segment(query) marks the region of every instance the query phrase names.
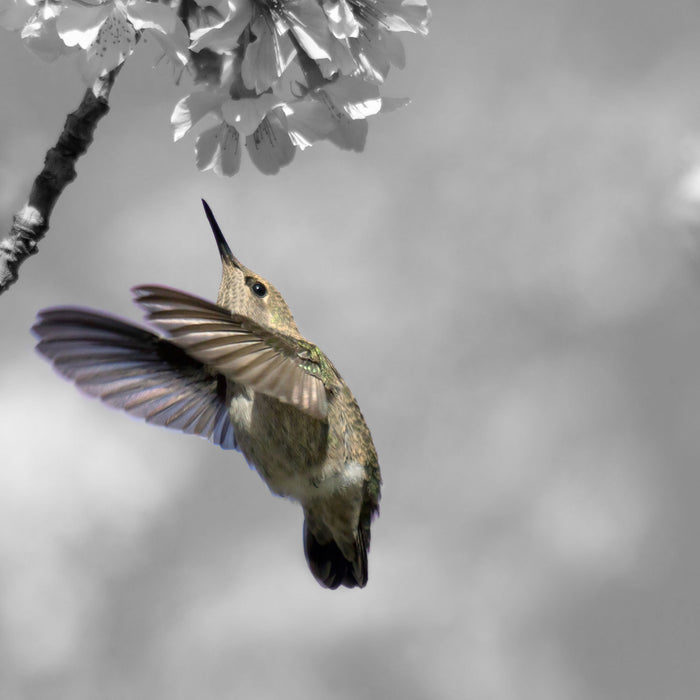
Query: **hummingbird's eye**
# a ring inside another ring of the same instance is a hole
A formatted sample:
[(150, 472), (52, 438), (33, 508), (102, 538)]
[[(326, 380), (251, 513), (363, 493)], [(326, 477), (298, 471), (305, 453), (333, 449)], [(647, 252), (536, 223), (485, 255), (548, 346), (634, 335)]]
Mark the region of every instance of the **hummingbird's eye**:
[(265, 297), (267, 294), (267, 289), (265, 285), (259, 282), (254, 282), (251, 287), (252, 290), (255, 295), (261, 298)]

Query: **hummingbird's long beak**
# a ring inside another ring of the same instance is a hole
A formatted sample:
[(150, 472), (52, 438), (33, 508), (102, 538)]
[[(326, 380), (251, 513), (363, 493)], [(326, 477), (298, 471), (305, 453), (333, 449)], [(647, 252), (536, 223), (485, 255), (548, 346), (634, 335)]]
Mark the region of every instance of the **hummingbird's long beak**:
[(222, 262), (231, 264), (240, 269), (240, 264), (233, 254), (209, 206), (203, 198), (202, 203), (208, 220), (213, 232), (222, 261)]

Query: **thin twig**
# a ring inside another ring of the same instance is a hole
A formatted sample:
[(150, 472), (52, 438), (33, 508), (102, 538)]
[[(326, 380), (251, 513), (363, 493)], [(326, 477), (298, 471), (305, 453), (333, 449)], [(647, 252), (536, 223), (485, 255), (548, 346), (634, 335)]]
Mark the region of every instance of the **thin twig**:
[(98, 122), (109, 110), (108, 99), (115, 79), (120, 69), (121, 65), (96, 80), (86, 92), (77, 110), (68, 115), (62, 132), (55, 146), (47, 152), (43, 169), (34, 181), (28, 201), (20, 211), (15, 214), (9, 234), (0, 244), (0, 294), (6, 291), (18, 278), (18, 268), (28, 257), (36, 253), (38, 243), (48, 230), (51, 212), (64, 188), (76, 178), (75, 165), (79, 157), (85, 153), (93, 140), (93, 135)]

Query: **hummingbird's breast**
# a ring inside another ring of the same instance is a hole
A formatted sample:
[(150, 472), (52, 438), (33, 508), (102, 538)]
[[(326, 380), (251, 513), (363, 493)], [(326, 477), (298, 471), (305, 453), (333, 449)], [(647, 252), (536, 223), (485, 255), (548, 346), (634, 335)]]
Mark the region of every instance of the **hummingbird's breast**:
[(274, 398), (255, 392), (245, 386), (231, 392), (229, 412), (238, 445), (249, 463), (254, 466), (273, 493), (303, 502), (311, 497), (334, 460), (329, 453), (329, 426), (327, 421), (318, 420), (289, 405)]

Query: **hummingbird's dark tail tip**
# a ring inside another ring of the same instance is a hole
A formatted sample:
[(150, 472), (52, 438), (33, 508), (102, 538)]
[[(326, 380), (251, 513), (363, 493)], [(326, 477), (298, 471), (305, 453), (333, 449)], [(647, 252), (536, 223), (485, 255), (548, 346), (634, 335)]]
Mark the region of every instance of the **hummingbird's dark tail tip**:
[(304, 549), (307, 562), (312, 573), (318, 582), (323, 586), (330, 589), (335, 589), (342, 585), (349, 588), (364, 587), (368, 580), (367, 545), (362, 537), (357, 538), (357, 555), (354, 561), (350, 561), (344, 556), (336, 542), (331, 539), (329, 543), (322, 544), (310, 530), (305, 520), (304, 525)]

